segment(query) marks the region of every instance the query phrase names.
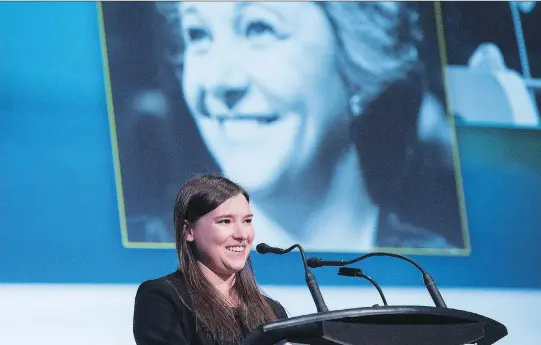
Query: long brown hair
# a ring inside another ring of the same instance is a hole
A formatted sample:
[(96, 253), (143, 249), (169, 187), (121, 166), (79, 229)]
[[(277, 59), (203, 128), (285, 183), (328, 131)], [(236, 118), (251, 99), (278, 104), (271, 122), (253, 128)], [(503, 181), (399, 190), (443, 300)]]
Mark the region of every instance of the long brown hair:
[(233, 288), (238, 295), (239, 303), (238, 308), (232, 308), (221, 294), (206, 278), (197, 263), (196, 251), (193, 242), (186, 241), (185, 234), (186, 230), (185, 223), (192, 224), (230, 198), (242, 193), (249, 202), (249, 195), (242, 187), (223, 177), (215, 175), (201, 175), (193, 178), (183, 185), (176, 198), (174, 209), (174, 224), (176, 236), (176, 245), (180, 268), (186, 280), (187, 288), (193, 303), (193, 311), (196, 317), (196, 327), (208, 333), (213, 339), (229, 343), (239, 343), (242, 339), (241, 326), (251, 331), (263, 324), (278, 319), (260, 291), (255, 278), (249, 257), (247, 261), (245, 267), (236, 274), (235, 281)]

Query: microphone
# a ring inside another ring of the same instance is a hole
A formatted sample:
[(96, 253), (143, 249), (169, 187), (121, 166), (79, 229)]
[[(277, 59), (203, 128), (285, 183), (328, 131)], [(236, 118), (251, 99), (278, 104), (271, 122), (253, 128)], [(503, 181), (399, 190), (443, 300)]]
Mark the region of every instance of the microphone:
[(345, 276), (362, 278), (368, 280), (378, 291), (381, 298), (383, 302), (384, 306), (388, 306), (386, 299), (380, 286), (370, 277), (364, 274), (361, 269), (357, 268), (344, 267), (340, 267), (339, 270), (338, 275)]
[(307, 261), (307, 265), (312, 268), (315, 268), (325, 266), (346, 266), (374, 256), (387, 256), (397, 258), (408, 262), (416, 267), (422, 274), (424, 283), (436, 307), (447, 308), (446, 304), (443, 299), (436, 284), (431, 276), (418, 264), (413, 260), (405, 256), (398, 254), (382, 252), (372, 252), (374, 253), (369, 253), (349, 261), (341, 260), (323, 260), (317, 257), (309, 258)]
[(265, 243), (259, 243), (256, 247), (257, 252), (259, 252), (261, 254), (273, 253), (274, 254), (284, 254), (293, 249), (294, 247), (287, 248), (291, 250), (286, 250), (275, 247), (272, 247)]
[(315, 304), (318, 312), (327, 312), (328, 308), (325, 303), (319, 288), (319, 286), (312, 272), (308, 269), (307, 262), (303, 248), (298, 244), (296, 244), (286, 249), (276, 248), (278, 247), (272, 247), (264, 243), (259, 243), (256, 247), (257, 252), (261, 254), (273, 253), (274, 254), (283, 254), (287, 253), (296, 248), (300, 251), (303, 260), (303, 264), (305, 271), (305, 280)]

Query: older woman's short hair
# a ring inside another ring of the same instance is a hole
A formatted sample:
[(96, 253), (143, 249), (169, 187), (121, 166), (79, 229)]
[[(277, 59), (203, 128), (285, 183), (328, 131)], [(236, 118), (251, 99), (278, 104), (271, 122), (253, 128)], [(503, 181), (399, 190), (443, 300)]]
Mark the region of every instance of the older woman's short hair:
[(422, 32), (419, 22), (419, 14), (410, 5), (399, 2), (341, 2), (327, 1), (318, 3), (326, 13), (334, 29), (341, 53), (338, 63), (351, 94), (359, 94), (363, 103), (368, 102), (376, 98), (386, 88), (398, 80), (406, 78), (413, 69), (417, 69), (420, 65), (418, 47), (422, 37)]

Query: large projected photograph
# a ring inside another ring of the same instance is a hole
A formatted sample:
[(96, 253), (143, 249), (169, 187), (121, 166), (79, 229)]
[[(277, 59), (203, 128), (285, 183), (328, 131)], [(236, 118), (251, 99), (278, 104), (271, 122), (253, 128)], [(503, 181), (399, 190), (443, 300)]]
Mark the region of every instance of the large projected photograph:
[(100, 7), (104, 64), (115, 167), (122, 242), (128, 248), (174, 248), (173, 205), (179, 187), (189, 178), (200, 173), (221, 173), (243, 186), (250, 193), (256, 237), (254, 243), (264, 242), (284, 248), (298, 242), (311, 252), (360, 252), (383, 249), (406, 253), (445, 255), (468, 255), (470, 249), (455, 133), (445, 86), (445, 42), (440, 3), (401, 2), (101, 2)]

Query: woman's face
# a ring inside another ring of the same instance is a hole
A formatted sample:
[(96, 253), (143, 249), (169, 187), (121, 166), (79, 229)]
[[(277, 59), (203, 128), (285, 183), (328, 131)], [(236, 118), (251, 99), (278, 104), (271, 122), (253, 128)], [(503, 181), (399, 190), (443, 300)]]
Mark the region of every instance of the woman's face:
[(262, 190), (272, 186), (286, 173), (294, 178), (303, 174), (307, 169), (318, 165), (316, 159), (327, 146), (329, 140), (347, 136), (347, 97), (344, 85), (337, 68), (337, 44), (331, 27), (322, 9), (316, 4), (307, 2), (297, 3), (275, 2), (267, 3), (245, 2), (183, 2), (180, 6), (183, 36), (185, 45), (182, 85), (187, 102), (204, 139), (225, 174), (252, 191)]
[(189, 242), (194, 242), (197, 249), (197, 257), (199, 261), (209, 269), (217, 274), (226, 276), (235, 274), (244, 267), (251, 248), (254, 237), (254, 232), (252, 224), (253, 215), (249, 203), (243, 194), (239, 194), (227, 200), (215, 209), (202, 217), (193, 224), (190, 225), (186, 234), (186, 240)]

